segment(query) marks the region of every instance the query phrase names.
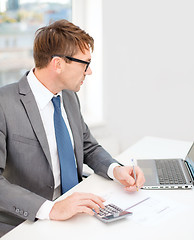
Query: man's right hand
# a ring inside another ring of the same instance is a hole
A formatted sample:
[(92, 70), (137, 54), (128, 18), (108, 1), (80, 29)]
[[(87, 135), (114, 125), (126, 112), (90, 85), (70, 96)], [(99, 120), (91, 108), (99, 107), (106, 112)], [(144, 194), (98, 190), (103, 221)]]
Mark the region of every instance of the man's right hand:
[(102, 198), (93, 194), (87, 193), (80, 193), (76, 192), (69, 196), (63, 200), (56, 202), (50, 212), (49, 216), (51, 220), (57, 220), (59, 221), (66, 220), (79, 213), (86, 213), (90, 215), (94, 215), (94, 209), (98, 214), (99, 210), (99, 207), (104, 208), (103, 202), (106, 201)]

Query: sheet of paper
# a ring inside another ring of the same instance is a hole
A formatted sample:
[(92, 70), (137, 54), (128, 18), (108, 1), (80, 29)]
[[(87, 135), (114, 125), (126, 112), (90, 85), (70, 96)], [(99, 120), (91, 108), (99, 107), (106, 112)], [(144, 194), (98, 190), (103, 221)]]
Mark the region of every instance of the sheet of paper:
[(118, 191), (110, 192), (106, 194), (103, 196), (106, 200), (105, 204), (112, 203), (116, 205), (125, 210), (133, 212), (133, 216), (130, 216), (129, 220), (139, 224), (149, 225), (156, 225), (160, 222), (172, 216), (176, 213), (179, 212), (184, 209), (183, 206), (178, 205), (177, 203), (166, 198), (154, 196), (149, 196), (149, 192), (144, 190), (139, 190), (138, 192), (130, 193), (119, 190)]
[(102, 196), (106, 199), (105, 205), (106, 204), (112, 203), (116, 205), (117, 205), (121, 208), (125, 210), (126, 209), (130, 207), (139, 202), (140, 202), (149, 197), (149, 196), (147, 193), (147, 192), (140, 190), (137, 192), (133, 192), (131, 193), (124, 190), (119, 186), (118, 188), (111, 192), (108, 192)]
[(180, 209), (178, 205), (175, 203), (169, 200), (165, 199), (161, 199), (154, 197), (149, 197), (144, 201), (140, 202), (128, 209), (128, 211), (132, 211), (133, 213), (133, 221), (137, 222), (138, 223), (149, 225), (156, 225), (160, 222), (171, 216), (179, 209)]

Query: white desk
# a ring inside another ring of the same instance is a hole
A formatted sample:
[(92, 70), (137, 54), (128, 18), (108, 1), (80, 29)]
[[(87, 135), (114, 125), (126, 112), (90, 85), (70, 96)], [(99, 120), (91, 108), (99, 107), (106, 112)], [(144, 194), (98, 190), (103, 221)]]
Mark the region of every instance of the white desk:
[[(11, 240), (16, 239), (20, 240), (25, 239), (32, 240), (47, 239), (45, 240), (56, 239), (77, 239), (81, 240), (94, 239), (105, 239), (105, 237), (109, 237), (109, 239), (127, 239), (142, 240), (155, 239), (159, 240), (170, 239), (183, 240), (181, 239), (194, 240), (193, 227), (194, 203), (194, 190), (139, 190), (142, 191), (149, 191), (149, 195), (155, 195), (168, 198), (178, 203), (187, 205), (186, 210), (172, 216), (156, 226), (146, 226), (143, 224), (137, 224), (132, 219), (122, 220), (108, 224), (104, 224), (94, 217), (83, 214), (78, 215), (69, 220), (63, 222), (51, 221), (39, 221), (32, 223), (27, 221), (14, 229), (3, 237), (2, 240)], [(131, 157), (138, 158), (159, 158), (184, 157), (192, 144), (189, 142), (175, 141), (150, 137), (146, 137), (118, 156), (118, 160), (126, 165)], [(119, 184), (109, 180), (107, 180), (94, 174), (88, 178), (65, 194), (65, 197), (75, 191), (90, 192), (101, 195), (106, 190), (114, 189), (114, 187)]]

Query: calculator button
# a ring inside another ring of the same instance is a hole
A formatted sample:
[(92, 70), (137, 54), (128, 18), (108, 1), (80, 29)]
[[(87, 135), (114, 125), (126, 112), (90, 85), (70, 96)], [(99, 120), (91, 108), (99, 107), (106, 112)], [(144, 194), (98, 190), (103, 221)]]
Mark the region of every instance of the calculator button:
[(114, 217), (118, 217), (120, 213), (119, 212), (115, 212), (113, 215)]

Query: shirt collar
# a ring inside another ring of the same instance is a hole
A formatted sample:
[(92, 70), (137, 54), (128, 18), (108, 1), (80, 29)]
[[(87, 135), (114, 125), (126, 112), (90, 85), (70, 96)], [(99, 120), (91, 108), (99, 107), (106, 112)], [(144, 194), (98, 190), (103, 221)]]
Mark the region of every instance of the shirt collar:
[(33, 93), (38, 106), (41, 110), (49, 103), (54, 96), (60, 95), (62, 102), (62, 92), (60, 92), (56, 95), (55, 95), (51, 92), (38, 80), (34, 74), (33, 70), (32, 68), (27, 77), (28, 82)]

